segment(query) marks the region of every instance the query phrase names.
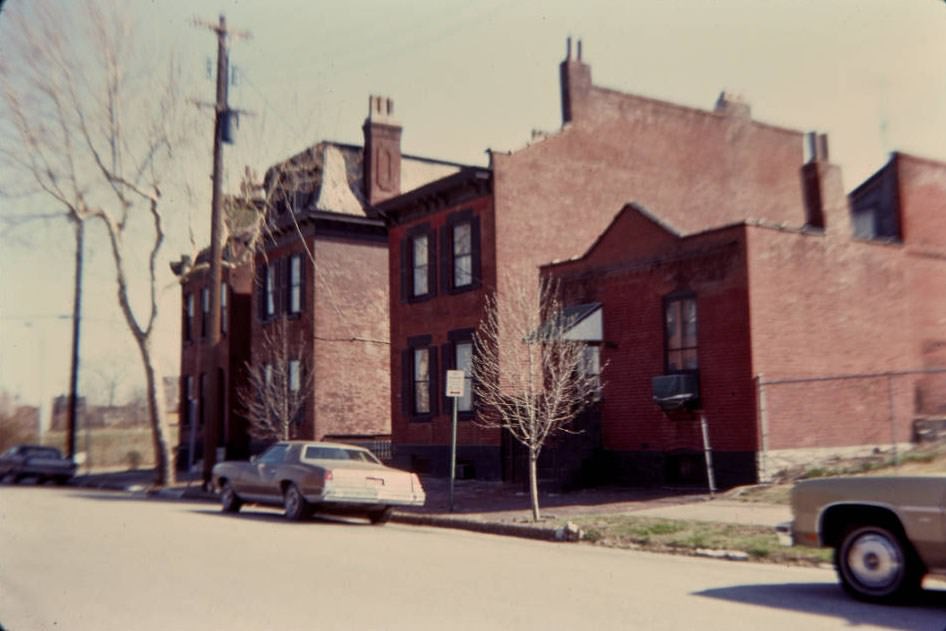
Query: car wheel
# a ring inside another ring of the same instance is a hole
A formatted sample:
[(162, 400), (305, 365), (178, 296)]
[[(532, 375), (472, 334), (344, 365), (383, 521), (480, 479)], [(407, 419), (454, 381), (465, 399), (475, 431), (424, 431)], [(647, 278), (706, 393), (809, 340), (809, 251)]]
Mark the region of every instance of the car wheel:
[(392, 507), (385, 507), (385, 508), (373, 511), (372, 511), (367, 515), (371, 523), (377, 525), (382, 525), (390, 521), (393, 511)]
[(220, 495), (223, 512), (230, 513), (235, 513), (239, 511), (242, 505), (242, 502), (229, 482), (224, 482), (222, 486)]
[(286, 518), (291, 521), (299, 521), (306, 517), (309, 513), (308, 504), (295, 484), (289, 484), (285, 490), (284, 495), (284, 513)]
[(835, 565), (842, 587), (852, 596), (861, 600), (880, 602), (900, 600), (918, 591), (923, 575), (921, 565), (911, 547), (892, 531), (882, 526), (869, 525), (851, 527), (844, 536), (841, 543), (835, 550)]

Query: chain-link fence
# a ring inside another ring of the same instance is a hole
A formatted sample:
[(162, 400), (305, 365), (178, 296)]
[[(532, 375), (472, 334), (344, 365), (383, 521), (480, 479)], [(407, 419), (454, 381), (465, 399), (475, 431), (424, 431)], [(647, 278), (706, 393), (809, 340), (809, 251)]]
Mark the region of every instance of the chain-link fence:
[(760, 437), (759, 472), (761, 480), (768, 480), (780, 471), (799, 466), (809, 466), (838, 457), (865, 455), (887, 451), (895, 464), (902, 450), (917, 441), (936, 439), (946, 434), (946, 367), (871, 373), (790, 378), (770, 378), (760, 374), (756, 379)]

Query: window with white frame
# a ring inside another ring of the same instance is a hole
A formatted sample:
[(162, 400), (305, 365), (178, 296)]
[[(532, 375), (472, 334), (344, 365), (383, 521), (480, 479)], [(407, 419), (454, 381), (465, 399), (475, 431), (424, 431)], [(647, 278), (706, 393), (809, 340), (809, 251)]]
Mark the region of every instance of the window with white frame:
[(184, 323), (184, 338), (186, 342), (192, 342), (193, 336), (194, 304), (194, 297), (192, 293), (187, 293), (184, 298), (184, 310), (185, 314)]
[(289, 274), (289, 291), (288, 310), (290, 314), (297, 314), (301, 312), (302, 304), (302, 259), (301, 255), (297, 254), (290, 257)]
[(201, 328), (201, 337), (206, 338), (209, 332), (210, 310), (210, 290), (208, 286), (201, 289), (201, 307), (202, 311)]
[(453, 225), (452, 232), (453, 266), (453, 287), (458, 288), (470, 285), (473, 281), (472, 266), (473, 259), (472, 250), (472, 226), (469, 221)]
[(414, 414), (427, 414), (431, 412), (430, 392), (431, 388), (430, 377), (431, 373), (430, 368), (430, 349), (426, 347), (413, 349), (413, 410)]
[(473, 378), (472, 374), (473, 366), (473, 341), (461, 341), (454, 344), (454, 353), (455, 351), (454, 364), (455, 368), (464, 372), (464, 395), (458, 399), (457, 403), (459, 412), (472, 412), (473, 408)]
[(429, 293), (429, 272), (428, 267), (429, 237), (426, 233), (412, 237), (411, 241), (412, 253), (412, 295), (416, 297), (425, 295)]
[(301, 365), (299, 360), (290, 360), (288, 363), (288, 387), (290, 392), (294, 394), (299, 392), (301, 387)]
[(228, 329), (228, 285), (226, 282), (222, 282), (220, 288), (220, 318), (221, 334), (226, 334)]
[(265, 309), (264, 313), (267, 318), (275, 315), (275, 298), (276, 276), (276, 267), (273, 265), (268, 265), (266, 268), (265, 287)]

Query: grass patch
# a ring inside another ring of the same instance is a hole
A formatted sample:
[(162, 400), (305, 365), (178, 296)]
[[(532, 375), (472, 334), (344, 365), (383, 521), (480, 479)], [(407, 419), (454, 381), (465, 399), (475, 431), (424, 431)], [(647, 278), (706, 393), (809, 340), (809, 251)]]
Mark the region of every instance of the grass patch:
[(767, 527), (645, 517), (622, 515), (599, 515), (572, 519), (585, 533), (585, 540), (600, 545), (618, 548), (640, 548), (658, 551), (693, 552), (699, 549), (709, 549), (746, 552), (752, 559), (774, 562), (813, 565), (830, 562), (830, 550), (811, 548), (781, 546), (774, 532)]

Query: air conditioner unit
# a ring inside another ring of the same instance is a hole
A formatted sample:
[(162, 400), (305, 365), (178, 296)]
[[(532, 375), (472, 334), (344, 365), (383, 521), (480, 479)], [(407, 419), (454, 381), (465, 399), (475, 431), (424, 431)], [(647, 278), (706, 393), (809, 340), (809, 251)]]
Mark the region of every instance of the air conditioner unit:
[(697, 373), (682, 373), (680, 374), (660, 375), (652, 378), (653, 401), (665, 411), (678, 409), (684, 406), (691, 407), (699, 400), (699, 378)]

